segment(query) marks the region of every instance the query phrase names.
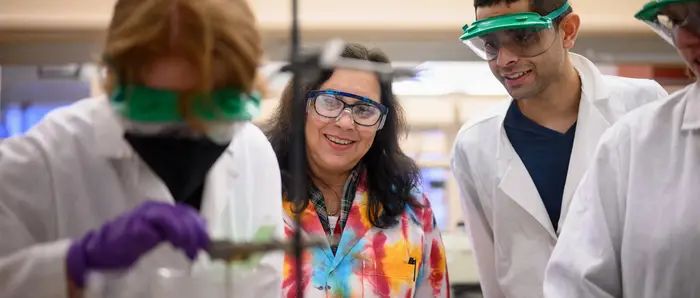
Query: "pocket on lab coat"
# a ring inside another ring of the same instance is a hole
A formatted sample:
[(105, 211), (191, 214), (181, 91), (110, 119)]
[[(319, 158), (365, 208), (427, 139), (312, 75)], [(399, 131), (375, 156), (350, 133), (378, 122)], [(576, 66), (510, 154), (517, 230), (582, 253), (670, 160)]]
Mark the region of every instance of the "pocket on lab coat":
[(388, 261), (378, 262), (371, 260), (362, 260), (362, 266), (363, 286), (362, 297), (392, 297), (405, 296), (405, 293), (414, 292), (415, 280), (418, 270), (417, 265), (399, 261)]

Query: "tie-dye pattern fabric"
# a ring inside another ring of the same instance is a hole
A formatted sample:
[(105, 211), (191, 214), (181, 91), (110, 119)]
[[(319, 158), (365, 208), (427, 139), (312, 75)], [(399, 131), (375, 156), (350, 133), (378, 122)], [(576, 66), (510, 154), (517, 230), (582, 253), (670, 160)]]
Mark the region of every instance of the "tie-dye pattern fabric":
[[(366, 216), (368, 205), (365, 175), (361, 175), (357, 190), (340, 242), (337, 253), (333, 254), (328, 244), (322, 248), (308, 250), (304, 254), (302, 285), (306, 297), (358, 298), (365, 297), (449, 297), (449, 286), (444, 248), (429, 201), (419, 189), (414, 189), (414, 196), (423, 207), (416, 209), (407, 207), (396, 226), (386, 229), (380, 229), (372, 226)], [(310, 204), (302, 214), (301, 224), (305, 235), (327, 238), (314, 207)], [(297, 288), (293, 256), (287, 255), (285, 259), (283, 282), (283, 297), (295, 298)], [(292, 209), (294, 204), (285, 201), (285, 231), (288, 237), (292, 237), (294, 224)]]

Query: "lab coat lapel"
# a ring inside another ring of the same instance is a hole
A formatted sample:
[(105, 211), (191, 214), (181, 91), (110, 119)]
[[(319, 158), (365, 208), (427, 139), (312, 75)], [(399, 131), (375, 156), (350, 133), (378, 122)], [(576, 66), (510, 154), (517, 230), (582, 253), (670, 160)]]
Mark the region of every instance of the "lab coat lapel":
[(601, 136), (609, 126), (607, 120), (601, 115), (593, 104), (586, 100), (582, 100), (580, 105), (578, 121), (576, 129), (574, 142), (567, 174), (566, 182), (562, 199), (562, 208), (558, 226), (563, 226), (568, 208), (574, 193), (581, 179), (589, 165), (595, 153), (598, 142)]
[[(325, 240), (324, 246), (321, 249), (329, 260), (332, 260), (334, 256), (329, 243), (328, 238), (319, 218), (314, 206), (310, 201), (306, 208), (301, 215), (302, 235), (304, 237), (311, 237)], [(295, 202), (284, 201), (283, 206), (286, 215), (285, 221), (288, 226), (292, 228), (292, 230), (296, 228), (294, 219), (296, 215), (293, 213)]]
[(133, 200), (130, 207), (134, 208), (139, 204), (147, 200), (153, 200), (174, 203), (173, 198), (165, 184), (147, 165), (124, 138), (124, 130), (119, 122), (119, 118), (114, 112), (106, 98), (93, 99), (98, 100), (103, 107), (94, 110), (92, 115), (94, 119), (101, 119), (94, 122), (94, 127), (95, 139), (101, 140), (95, 144), (97, 149), (97, 153), (110, 160), (125, 186), (125, 189), (129, 197)]
[(342, 234), (335, 257), (333, 261), (332, 268), (334, 268), (339, 265), (345, 256), (351, 253), (352, 249), (363, 239), (372, 226), (367, 217), (368, 201), (368, 193), (366, 190), (364, 181), (360, 181), (357, 188), (356, 195), (354, 200), (344, 228)]
[(139, 158), (139, 162), (135, 164), (137, 171), (136, 176), (138, 180), (136, 180), (137, 190), (140, 195), (147, 200), (153, 200), (173, 203), (174, 200), (166, 184)]
[[(201, 215), (207, 220), (207, 228), (212, 239), (242, 240), (249, 236), (247, 233), (249, 218), (252, 215), (247, 212), (251, 203), (246, 200), (246, 194), (240, 191), (249, 189), (241, 185), (246, 182), (241, 180), (235, 170), (236, 168), (231, 149), (227, 149), (212, 167), (207, 175), (203, 192), (202, 203), (200, 210)], [(231, 209), (231, 201), (236, 200), (235, 210)], [(237, 211), (234, 215), (232, 211)]]
[(595, 153), (599, 140), (602, 135), (610, 126), (609, 122), (594, 104), (597, 102), (607, 102), (610, 98), (604, 84), (601, 80), (602, 75), (591, 62), (579, 56), (574, 56), (572, 59), (581, 79), (582, 87), (582, 93), (579, 107), (577, 123), (574, 142), (569, 165), (566, 182), (562, 199), (562, 207), (558, 227), (562, 227), (564, 223), (569, 206), (574, 193), (578, 185), (590, 163)]
[(507, 138), (504, 128), (502, 126), (500, 136), (501, 140), (499, 144), (498, 153), (499, 172), (504, 173), (498, 187), (508, 197), (519, 205), (532, 216), (548, 231), (551, 236), (557, 238), (549, 216), (538, 192), (524, 164), (517, 154)]
[(684, 91), (686, 94), (684, 99), (686, 102), (681, 128), (681, 130), (687, 131), (688, 130), (695, 130), (700, 129), (700, 83), (695, 83), (688, 86)]

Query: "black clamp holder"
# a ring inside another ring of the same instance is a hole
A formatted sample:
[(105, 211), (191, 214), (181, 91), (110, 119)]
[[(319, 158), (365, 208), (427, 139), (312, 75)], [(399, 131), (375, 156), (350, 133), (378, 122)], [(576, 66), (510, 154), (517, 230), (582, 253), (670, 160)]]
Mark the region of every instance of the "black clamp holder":
[[(336, 68), (353, 69), (377, 73), (382, 83), (392, 83), (395, 79), (415, 77), (415, 70), (403, 68), (393, 68), (389, 63), (378, 63), (365, 60), (346, 58), (341, 56), (346, 44), (340, 39), (329, 41), (322, 50), (314, 53), (302, 55), (298, 12), (298, 0), (292, 0), (292, 10), (290, 64), (283, 67), (280, 71), (292, 73), (291, 83), (293, 107), (292, 115), (295, 120), (292, 124), (292, 137), (293, 142), (290, 154), (290, 175), (293, 179), (289, 193), (290, 197), (296, 201), (296, 206), (302, 206), (302, 200), (307, 195), (308, 187), (308, 180), (305, 133), (306, 99), (303, 88), (302, 82), (311, 81), (321, 76), (323, 72), (330, 71)], [(293, 240), (293, 251), (295, 258), (295, 273), (297, 288), (296, 298), (304, 298), (304, 290), (302, 278), (303, 274), (302, 254), (305, 246), (302, 241), (301, 218), (301, 211), (294, 215), (295, 225), (295, 232)]]

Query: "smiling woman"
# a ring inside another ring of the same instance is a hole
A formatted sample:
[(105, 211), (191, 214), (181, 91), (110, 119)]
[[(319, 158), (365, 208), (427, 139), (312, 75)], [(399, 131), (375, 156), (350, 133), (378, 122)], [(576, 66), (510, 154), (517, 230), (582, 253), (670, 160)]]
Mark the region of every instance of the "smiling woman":
[[(288, 236), (293, 234), (294, 224), (292, 219), (296, 212), (301, 213), (302, 231), (328, 239), (327, 246), (307, 251), (303, 280), (311, 281), (305, 285), (297, 285), (293, 259), (286, 259), (283, 290), (287, 297), (293, 297), (299, 286), (310, 296), (317, 296), (320, 292), (329, 297), (446, 297), (449, 290), (443, 244), (429, 201), (420, 188), (420, 172), (414, 161), (405, 155), (399, 147), (399, 139), (406, 130), (402, 110), (393, 93), (391, 83), (382, 83), (374, 73), (344, 69), (337, 69), (303, 85), (306, 97), (294, 102), (290, 85), (285, 89), (280, 104), (268, 125), (268, 136), (277, 155), (283, 177), (283, 189), (285, 201), (285, 220)], [(290, 176), (290, 160), (292, 109), (294, 105), (306, 105), (305, 136), (309, 186), (303, 206), (295, 206), (296, 199), (287, 195), (292, 180)], [(370, 50), (359, 44), (347, 45), (341, 57), (388, 63), (388, 58), (379, 50)]]

